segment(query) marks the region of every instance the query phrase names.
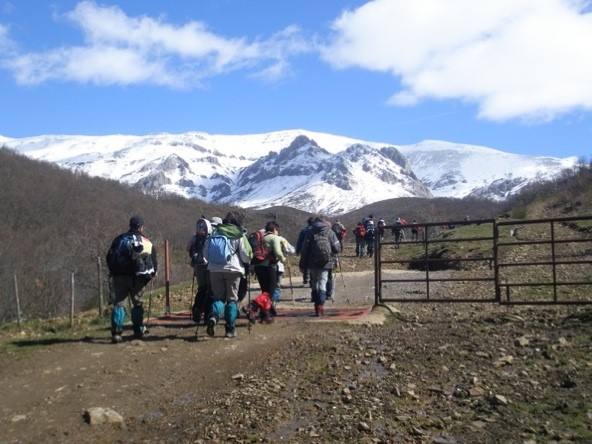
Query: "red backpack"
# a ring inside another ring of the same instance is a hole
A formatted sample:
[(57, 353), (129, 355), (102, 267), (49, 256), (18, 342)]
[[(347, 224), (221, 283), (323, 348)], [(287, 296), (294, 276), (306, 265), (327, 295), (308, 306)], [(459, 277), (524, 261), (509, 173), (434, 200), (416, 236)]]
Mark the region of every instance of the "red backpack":
[(261, 263), (267, 259), (269, 259), (271, 264), (274, 260), (273, 255), (271, 251), (265, 244), (264, 239), (265, 235), (265, 231), (261, 229), (257, 231), (250, 234), (248, 238), (250, 245), (252, 249), (253, 253), (252, 263), (255, 264)]
[(362, 224), (358, 224), (356, 228), (356, 233), (358, 237), (363, 238), (365, 237), (366, 233), (366, 229), (364, 225)]

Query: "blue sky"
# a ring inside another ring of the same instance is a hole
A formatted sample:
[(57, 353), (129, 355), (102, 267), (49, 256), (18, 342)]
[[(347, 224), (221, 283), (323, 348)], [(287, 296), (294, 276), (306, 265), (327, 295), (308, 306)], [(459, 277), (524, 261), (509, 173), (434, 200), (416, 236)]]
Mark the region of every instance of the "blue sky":
[(152, 0), (106, 1), (74, 1), (0, 0), (0, 134), (11, 138), (45, 134), (144, 134), (158, 132), (206, 131), (212, 133), (236, 134), (300, 128), (398, 144), (434, 139), (484, 145), (519, 153), (561, 156), (573, 155), (592, 156), (592, 17), (588, 0), (416, 0), (334, 0), (212, 0), (163, 2)]

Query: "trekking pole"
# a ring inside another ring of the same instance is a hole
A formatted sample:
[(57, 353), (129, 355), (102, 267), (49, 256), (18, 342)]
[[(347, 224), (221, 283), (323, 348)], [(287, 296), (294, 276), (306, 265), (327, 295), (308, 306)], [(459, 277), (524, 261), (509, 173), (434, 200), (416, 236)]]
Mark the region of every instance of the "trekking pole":
[(291, 268), (288, 258), (286, 261), (286, 265), (288, 270), (288, 274), (290, 286), (290, 289), (292, 298), (292, 302), (293, 304), (295, 303), (295, 299), (293, 286), (292, 277)]
[(248, 326), (248, 330), (249, 336), (251, 333), (252, 326), (251, 319), (251, 293), (250, 276), (251, 274), (250, 269), (247, 273), (247, 284), (248, 302), (247, 311), (248, 315), (247, 316)]
[[(195, 294), (194, 292), (195, 276), (195, 270), (192, 277), (191, 295), (190, 301), (194, 298)], [(191, 301), (190, 303), (191, 304), (190, 306), (192, 307)]]
[(346, 287), (346, 286), (342, 270), (341, 261), (340, 262), (339, 257), (337, 257), (337, 261), (339, 268), (339, 273), (342, 279), (342, 282), (345, 289)]

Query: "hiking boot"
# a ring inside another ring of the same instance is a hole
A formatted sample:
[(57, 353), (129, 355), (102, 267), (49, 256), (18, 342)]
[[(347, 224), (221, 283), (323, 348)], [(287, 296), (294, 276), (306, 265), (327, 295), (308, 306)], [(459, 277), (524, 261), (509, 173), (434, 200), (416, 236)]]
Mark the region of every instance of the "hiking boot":
[(116, 334), (112, 336), (112, 343), (114, 344), (118, 344), (122, 342), (123, 340), (122, 336), (120, 334)]
[(216, 319), (212, 317), (212, 318), (209, 319), (207, 323), (207, 327), (206, 331), (208, 335), (208, 336), (212, 337), (215, 335), (215, 331), (214, 328), (216, 324)]
[(236, 329), (230, 329), (232, 330), (227, 330), (225, 334), (225, 338), (235, 338), (237, 336), (236, 331)]

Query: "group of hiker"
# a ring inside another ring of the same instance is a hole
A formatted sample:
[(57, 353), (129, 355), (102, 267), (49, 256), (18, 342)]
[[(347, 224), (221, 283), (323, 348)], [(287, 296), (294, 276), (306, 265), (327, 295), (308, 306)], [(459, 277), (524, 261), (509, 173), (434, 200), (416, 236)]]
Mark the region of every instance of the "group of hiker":
[[(377, 237), (383, 242), (385, 235), (386, 222), (382, 217), (375, 223), (374, 216), (371, 214), (359, 221), (353, 230), (353, 234), (356, 242), (356, 257), (372, 257), (374, 254), (374, 247)], [(397, 250), (401, 242), (406, 239), (406, 231), (410, 230), (410, 240), (415, 242), (420, 240), (420, 234), (423, 238), (423, 228), (417, 225), (415, 218), (410, 224), (403, 218), (397, 217), (391, 226), (391, 233), (394, 239), (394, 245)]]
[[(193, 320), (198, 324), (205, 323), (208, 336), (214, 336), (216, 325), (224, 318), (225, 337), (233, 339), (236, 335), (236, 321), (239, 315), (239, 306), (250, 291), (250, 280), (253, 273), (256, 277), (262, 292), (242, 307), (250, 323), (261, 322), (270, 323), (277, 314), (277, 305), (281, 297), (280, 281), (285, 267), (289, 267), (287, 255), (300, 254), (299, 267), (303, 274), (305, 283), (310, 282), (311, 296), (316, 316), (323, 316), (325, 300), (332, 297), (333, 282), (332, 271), (337, 264), (345, 231), (338, 236), (328, 220), (320, 216), (309, 219), (307, 226), (300, 234), (296, 248), (280, 235), (280, 225), (275, 221), (269, 221), (264, 228), (251, 233), (243, 227), (242, 215), (231, 211), (222, 219), (218, 217), (206, 218), (202, 216), (197, 220), (195, 233), (188, 243), (187, 248), (197, 289), (191, 311)], [(158, 268), (156, 250), (144, 233), (144, 220), (139, 216), (133, 216), (129, 222), (129, 230), (114, 239), (107, 254), (107, 262), (111, 277), (111, 295), (113, 306), (111, 317), (112, 342), (121, 343), (125, 317), (125, 300), (128, 296), (132, 302), (131, 316), (134, 338), (141, 339), (146, 332), (142, 294), (142, 290), (150, 280), (156, 276)]]

